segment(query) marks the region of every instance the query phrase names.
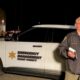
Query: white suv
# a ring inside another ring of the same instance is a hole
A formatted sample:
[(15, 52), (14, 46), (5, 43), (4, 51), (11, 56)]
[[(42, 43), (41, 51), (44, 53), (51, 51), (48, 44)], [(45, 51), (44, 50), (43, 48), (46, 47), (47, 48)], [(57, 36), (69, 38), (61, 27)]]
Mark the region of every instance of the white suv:
[[(32, 26), (32, 28), (24, 32), (19, 34), (17, 37), (19, 37), (19, 41), (9, 41), (11, 40), (5, 41), (0, 41), (0, 57), (2, 62), (3, 68), (4, 71), (7, 72), (22, 74), (29, 75), (44, 77), (51, 78), (59, 79), (62, 74), (62, 71), (63, 73), (65, 69), (64, 64), (65, 61), (63, 59), (59, 54), (59, 51), (57, 49), (59, 45), (63, 39), (66, 34), (76, 29), (73, 26), (69, 25), (55, 25), (43, 24), (41, 25), (36, 25)], [(60, 77), (55, 77), (58, 76)]]

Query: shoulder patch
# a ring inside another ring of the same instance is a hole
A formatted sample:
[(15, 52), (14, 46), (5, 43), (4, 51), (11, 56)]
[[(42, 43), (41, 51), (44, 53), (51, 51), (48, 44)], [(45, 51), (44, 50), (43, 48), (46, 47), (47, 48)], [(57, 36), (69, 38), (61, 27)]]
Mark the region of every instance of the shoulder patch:
[(63, 41), (67, 39), (67, 36), (65, 36), (63, 40)]

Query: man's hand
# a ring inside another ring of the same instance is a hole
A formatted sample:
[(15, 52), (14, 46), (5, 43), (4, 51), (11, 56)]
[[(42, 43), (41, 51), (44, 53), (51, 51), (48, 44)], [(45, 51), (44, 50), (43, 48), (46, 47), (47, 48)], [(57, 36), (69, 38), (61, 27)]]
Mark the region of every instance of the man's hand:
[(69, 57), (73, 59), (76, 58), (76, 53), (71, 51), (68, 51), (68, 55), (67, 53), (68, 57)]

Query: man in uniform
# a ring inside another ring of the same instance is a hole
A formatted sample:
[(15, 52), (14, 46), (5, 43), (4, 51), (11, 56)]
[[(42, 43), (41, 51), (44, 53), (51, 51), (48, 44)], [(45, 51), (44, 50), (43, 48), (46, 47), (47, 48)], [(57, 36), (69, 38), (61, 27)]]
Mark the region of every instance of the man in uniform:
[(75, 21), (75, 26), (76, 30), (72, 32), (67, 34), (61, 43), (59, 47), (60, 52), (60, 56), (61, 54), (64, 58), (65, 56), (66, 62), (66, 67), (65, 76), (65, 80), (80, 80), (80, 17), (78, 17)]

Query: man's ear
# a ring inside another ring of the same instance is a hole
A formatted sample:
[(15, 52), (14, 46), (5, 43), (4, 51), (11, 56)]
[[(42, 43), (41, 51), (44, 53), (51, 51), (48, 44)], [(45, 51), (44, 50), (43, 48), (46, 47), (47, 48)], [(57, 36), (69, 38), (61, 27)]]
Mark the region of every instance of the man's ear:
[(76, 23), (74, 24), (75, 26), (76, 28)]

